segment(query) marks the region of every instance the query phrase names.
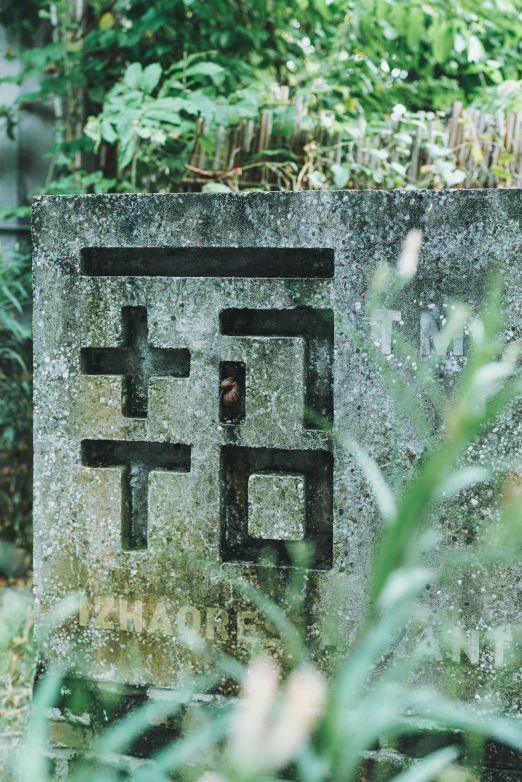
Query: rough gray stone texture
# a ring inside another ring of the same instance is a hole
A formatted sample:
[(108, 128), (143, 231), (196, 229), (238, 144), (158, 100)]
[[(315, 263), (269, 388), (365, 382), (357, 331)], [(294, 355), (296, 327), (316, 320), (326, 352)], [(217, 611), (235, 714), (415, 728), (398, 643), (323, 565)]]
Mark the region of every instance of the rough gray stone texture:
[[(256, 564), (264, 539), (248, 536), (250, 484), (257, 508), (265, 490), (251, 475), (304, 475), (305, 508), (291, 510), (296, 518), (304, 514), (304, 538), (314, 541), (318, 555), (307, 579), (306, 613), (297, 619), (316, 646), (321, 664), (330, 671), (350, 646), (364, 610), (370, 566), (381, 523), (371, 494), (354, 460), (324, 432), (305, 424), (305, 409), (329, 416), (329, 373), (332, 365), (335, 426), (357, 439), (374, 456), (396, 489), (429, 444), (415, 432), (365, 345), (368, 340), (412, 388), (426, 351), (433, 352), (433, 330), (457, 298), (479, 310), (489, 268), (501, 270), (507, 287), (507, 340), (521, 338), (522, 192), (493, 190), (437, 192), (344, 192), (207, 195), (146, 195), (39, 197), (34, 202), (35, 361), (35, 576), (37, 629), (56, 600), (76, 591), (86, 596), (80, 615), (45, 641), (48, 661), (66, 659), (75, 672), (97, 680), (172, 688), (199, 666), (176, 636), (176, 630), (194, 626), (210, 642), (245, 660), (264, 620), (232, 582), (239, 575), (281, 601), (290, 569)], [(522, 653), (518, 632), (522, 578), (521, 567), (477, 565), (428, 584), (420, 604), (427, 626), (414, 615), (399, 642), (399, 654), (425, 656), (418, 678), (425, 682), (449, 682), (452, 689), (480, 706), (519, 712)], [(365, 294), (377, 263), (396, 263), (406, 232), (415, 226), (425, 234), (418, 276), (373, 330), (365, 314)], [(491, 509), (492, 487), (486, 484), (462, 494), (433, 520), (441, 541), (427, 559), (450, 558), (478, 540)], [(469, 458), (521, 459), (520, 418), (507, 415), (487, 440), (479, 442)], [(449, 391), (466, 359), (469, 336), (437, 361), (441, 385)], [(232, 364), (242, 394), (236, 408), (224, 408), (220, 383), (228, 373), (223, 363)], [(145, 391), (132, 389), (122, 375), (122, 350), (135, 372), (149, 378)], [(267, 650), (282, 659), (284, 650), (274, 630), (267, 627)], [(397, 348), (401, 335), (414, 345), (406, 358)], [(438, 424), (421, 394), (418, 399), (435, 431)], [(320, 248), (333, 250), (334, 274), (329, 276), (329, 254), (316, 254)], [(82, 248), (124, 248), (119, 252), (83, 252)], [(284, 560), (284, 533), (273, 547)], [(265, 497), (268, 516), (275, 509), (272, 495)], [(281, 248), (302, 248), (299, 254), (280, 254)]]
[(248, 533), (253, 537), (269, 540), (274, 539), (295, 541), (303, 539), (306, 522), (305, 495), (305, 475), (286, 475), (274, 473), (262, 474), (253, 473), (248, 479)]

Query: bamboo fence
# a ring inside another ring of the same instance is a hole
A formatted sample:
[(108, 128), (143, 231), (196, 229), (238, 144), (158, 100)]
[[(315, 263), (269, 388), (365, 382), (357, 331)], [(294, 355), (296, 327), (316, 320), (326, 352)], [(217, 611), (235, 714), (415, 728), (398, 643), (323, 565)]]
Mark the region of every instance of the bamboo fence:
[(185, 190), (198, 189), (208, 182), (222, 182), (234, 189), (261, 188), (309, 189), (319, 186), (329, 187), (333, 180), (332, 166), (345, 167), (350, 171), (344, 187), (373, 189), (393, 186), (485, 188), (522, 187), (522, 113), (484, 112), (456, 101), (447, 112), (419, 112), (393, 116), (379, 123), (367, 122), (363, 117), (352, 123), (334, 123), (334, 117), (325, 112), (313, 122), (302, 123), (306, 112), (301, 98), (291, 105), (282, 87), (282, 96), (293, 116), (292, 130), (286, 134), (274, 118), (274, 109), (264, 109), (257, 120), (243, 119), (237, 126), (206, 128), (202, 118), (197, 123), (195, 143), (182, 185)]

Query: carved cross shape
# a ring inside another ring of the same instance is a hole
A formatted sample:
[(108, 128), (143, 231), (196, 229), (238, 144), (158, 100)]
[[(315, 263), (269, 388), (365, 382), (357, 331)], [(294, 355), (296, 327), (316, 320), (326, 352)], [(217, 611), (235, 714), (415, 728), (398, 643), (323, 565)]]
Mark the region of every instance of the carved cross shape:
[(90, 347), (82, 349), (82, 363), (84, 372), (91, 375), (121, 375), (125, 377), (125, 387), (123, 405), (123, 414), (128, 417), (146, 418), (148, 410), (148, 385), (151, 377), (188, 377), (190, 370), (190, 353), (188, 349), (156, 348), (150, 346), (148, 340), (147, 311), (145, 307), (122, 307), (123, 343), (121, 347)]
[(129, 441), (83, 440), (82, 445), (82, 461), (84, 465), (97, 468), (122, 467), (122, 546), (124, 550), (139, 550), (147, 548), (148, 498), (149, 472), (160, 470), (190, 472), (191, 450), (189, 445), (165, 443)]

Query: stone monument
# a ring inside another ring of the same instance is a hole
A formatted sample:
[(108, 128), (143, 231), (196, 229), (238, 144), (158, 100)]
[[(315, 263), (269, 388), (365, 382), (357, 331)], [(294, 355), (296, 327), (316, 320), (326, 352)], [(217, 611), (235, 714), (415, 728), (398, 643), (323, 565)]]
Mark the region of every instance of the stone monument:
[[(505, 275), (511, 335), (520, 336), (522, 213), (521, 191), (493, 190), (438, 192), (328, 192), (209, 195), (129, 195), (37, 197), (34, 204), (35, 358), (35, 574), (37, 630), (56, 601), (74, 592), (83, 596), (79, 615), (45, 640), (46, 663), (67, 660), (73, 675), (108, 685), (116, 682), (148, 692), (176, 687), (199, 666), (178, 633), (195, 628), (207, 642), (245, 661), (261, 633), (270, 652), (280, 659), (285, 653), (280, 639), (235, 581), (253, 585), (278, 601), (292, 571), (288, 543), (307, 540), (313, 551), (301, 628), (316, 642), (322, 666), (328, 671), (349, 648), (364, 609), (371, 557), (382, 525), (369, 489), (355, 461), (327, 431), (331, 423), (360, 442), (390, 477), (406, 472), (422, 453), (424, 443), (400, 419), (381, 372), (353, 334), (372, 339), (384, 359), (407, 379), (436, 348), (436, 336), (455, 298), (479, 310), (489, 269), (495, 267)], [(512, 569), (486, 574), (477, 568), (477, 580), (427, 586), (423, 600), (431, 616), (430, 629), (403, 641), (426, 651), (425, 678), (436, 683), (442, 667), (471, 682), (475, 694), (494, 678), (497, 708), (513, 709), (513, 674), (522, 664), (522, 650), (512, 629), (520, 616), (521, 573)], [(408, 230), (420, 229), (424, 241), (418, 273), (395, 306), (370, 325), (363, 303), (376, 264), (395, 264)], [(488, 503), (487, 491), (462, 497), (460, 518), (440, 519), (442, 544), (454, 552), (479, 533), (465, 521)], [(466, 357), (469, 336), (463, 329), (437, 362), (440, 381), (450, 388)], [(520, 424), (513, 419), (491, 447), (520, 450)], [(405, 358), (395, 346), (405, 336), (417, 351)], [(334, 645), (329, 634), (333, 619), (338, 637)], [(268, 544), (272, 558), (259, 560)]]

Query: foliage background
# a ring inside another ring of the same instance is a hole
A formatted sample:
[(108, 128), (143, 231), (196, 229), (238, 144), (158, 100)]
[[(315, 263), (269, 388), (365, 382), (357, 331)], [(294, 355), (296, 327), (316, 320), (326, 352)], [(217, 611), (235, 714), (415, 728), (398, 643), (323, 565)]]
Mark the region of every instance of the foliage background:
[[(52, 100), (56, 118), (56, 143), (50, 154), (45, 192), (128, 191), (179, 190), (198, 130), (198, 120), (205, 120), (204, 143), (212, 155), (212, 129), (258, 118), (262, 108), (273, 108), (283, 148), (271, 150), (270, 157), (291, 168), (299, 163), (287, 142), (296, 121), (305, 132), (317, 127), (336, 130), (346, 142), (361, 116), (379, 125), (399, 107), (411, 113), (444, 111), (457, 100), (467, 105), (486, 101), (491, 112), (498, 108), (522, 109), (520, 92), (522, 21), (520, 0), (421, 3), (415, 0), (293, 0), (287, 3), (266, 0), (157, 0), (152, 4), (134, 0), (86, 0), (82, 2), (33, 0), (22, 5), (10, 3), (0, 15), (0, 20), (27, 40), (43, 39), (47, 45), (27, 47), (20, 56), (7, 50), (6, 59), (21, 58), (20, 74), (2, 79), (23, 85), (28, 78), (39, 77), (38, 90), (22, 91), (14, 105), (0, 107), (7, 132), (12, 132), (22, 108)], [(298, 186), (313, 188), (358, 186), (351, 174), (341, 175), (330, 167), (322, 177), (309, 170)], [(408, 184), (407, 171), (395, 170), (396, 177), (383, 183), (389, 188)], [(428, 180), (424, 186), (451, 185), (459, 182)], [(370, 168), (378, 172), (380, 161), (376, 158)], [(232, 186), (242, 186), (240, 173)]]

